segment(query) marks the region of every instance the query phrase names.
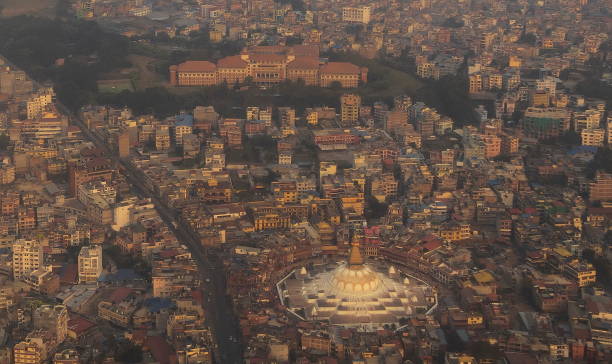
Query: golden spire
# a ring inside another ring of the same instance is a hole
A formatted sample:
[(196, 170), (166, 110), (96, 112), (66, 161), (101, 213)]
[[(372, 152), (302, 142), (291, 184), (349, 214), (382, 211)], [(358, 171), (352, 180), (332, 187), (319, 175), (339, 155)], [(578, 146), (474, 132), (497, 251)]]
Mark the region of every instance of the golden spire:
[(352, 245), (351, 249), (349, 253), (349, 257), (348, 262), (349, 268), (354, 269), (360, 269), (364, 263), (364, 260), (361, 254), (359, 246), (359, 242), (353, 242)]

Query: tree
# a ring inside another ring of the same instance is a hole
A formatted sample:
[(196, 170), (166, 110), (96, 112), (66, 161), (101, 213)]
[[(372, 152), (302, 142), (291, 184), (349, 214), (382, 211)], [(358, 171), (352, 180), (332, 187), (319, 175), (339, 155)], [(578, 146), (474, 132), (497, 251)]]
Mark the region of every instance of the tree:
[(468, 94), (467, 78), (463, 72), (459, 71), (458, 75), (449, 75), (435, 81), (428, 81), (427, 85), (419, 90), (421, 99), (428, 105), (435, 108), (440, 112), (453, 118), (457, 127), (475, 122), (475, 117), (472, 106), (472, 102)]
[[(127, 60), (128, 39), (120, 35), (103, 31), (96, 23), (71, 19), (63, 20), (20, 16), (0, 19), (0, 48), (4, 56), (23, 69), (38, 81), (53, 81), (59, 100), (71, 109), (77, 109), (85, 103), (92, 101), (97, 91), (97, 81), (100, 75), (120, 67), (130, 66)], [(55, 66), (55, 61), (61, 58), (66, 59), (62, 67)], [(66, 2), (60, 1), (57, 6)]]
[(612, 173), (612, 149), (606, 148), (598, 148), (598, 149), (594, 157), (584, 170), (589, 178), (594, 178), (596, 171), (601, 170), (607, 173)]
[(442, 26), (452, 28), (459, 28), (464, 26), (464, 22), (461, 18), (455, 17), (449, 17), (443, 22)]
[(330, 89), (334, 90), (338, 90), (342, 89), (342, 85), (340, 81), (334, 81), (330, 83)]
[(299, 35), (295, 36), (290, 36), (286, 38), (286, 45), (289, 46), (298, 45), (302, 44), (303, 40)]
[[(583, 258), (593, 265), (596, 271), (597, 276), (597, 280), (608, 288), (610, 287), (611, 282), (611, 278), (612, 268), (608, 259), (604, 256), (597, 255), (592, 249), (586, 249), (583, 250), (582, 254)], [(607, 237), (610, 237), (610, 232), (608, 232)]]
[(2, 151), (6, 151), (8, 147), (10, 140), (9, 136), (3, 133), (3, 134), (0, 135), (0, 150)]
[(123, 342), (117, 345), (115, 352), (115, 360), (124, 363), (140, 363), (143, 359), (143, 355), (142, 348), (130, 342)]
[(535, 34), (531, 33), (523, 33), (520, 38), (518, 43), (522, 43), (534, 46), (537, 42), (537, 38)]
[(367, 217), (373, 219), (377, 219), (382, 217), (386, 215), (387, 213), (388, 208), (388, 204), (384, 203), (380, 203), (377, 199), (371, 196), (367, 200), (370, 212)]

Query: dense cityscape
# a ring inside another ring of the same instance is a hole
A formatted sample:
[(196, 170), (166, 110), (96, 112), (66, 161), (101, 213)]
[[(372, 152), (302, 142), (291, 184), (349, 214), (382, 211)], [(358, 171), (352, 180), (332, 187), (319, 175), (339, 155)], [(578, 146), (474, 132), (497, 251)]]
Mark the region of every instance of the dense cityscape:
[(612, 363), (612, 4), (612, 0), (205, 0), (0, 0), (0, 364), (283, 364), (493, 364)]

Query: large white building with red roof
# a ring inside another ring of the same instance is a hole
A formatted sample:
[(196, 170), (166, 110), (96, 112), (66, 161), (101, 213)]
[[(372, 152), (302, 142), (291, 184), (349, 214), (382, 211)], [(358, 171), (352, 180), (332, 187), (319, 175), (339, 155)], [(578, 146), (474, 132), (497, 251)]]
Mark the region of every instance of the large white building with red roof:
[(208, 61), (188, 61), (170, 67), (170, 83), (174, 86), (206, 86), (225, 83), (229, 84), (244, 83), (247, 78), (260, 85), (267, 85), (276, 84), (286, 80), (298, 81), (302, 80), (308, 85), (329, 87), (337, 83), (344, 88), (356, 88), (360, 82), (367, 82), (367, 68), (357, 66), (351, 63), (343, 62), (327, 62), (320, 59), (318, 47), (299, 45), (294, 47), (274, 46), (257, 46), (244, 49), (240, 54), (219, 59), (216, 64)]

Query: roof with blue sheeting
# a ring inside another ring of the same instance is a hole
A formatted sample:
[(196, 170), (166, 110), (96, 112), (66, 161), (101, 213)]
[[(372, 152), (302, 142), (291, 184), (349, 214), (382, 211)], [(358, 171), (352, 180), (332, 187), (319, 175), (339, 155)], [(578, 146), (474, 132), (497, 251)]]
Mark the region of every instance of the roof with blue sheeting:
[(171, 308), (174, 304), (171, 299), (156, 297), (151, 297), (153, 298), (149, 298), (144, 301), (144, 306), (151, 312), (156, 313), (162, 311), (160, 310)]
[(192, 115), (186, 114), (181, 114), (176, 116), (175, 121), (176, 119), (175, 126), (187, 126), (192, 127), (193, 125), (194, 119)]
[(104, 275), (100, 276), (99, 281), (102, 282), (116, 282), (136, 280), (143, 279), (132, 269), (126, 268), (124, 269), (118, 269), (117, 272)]

